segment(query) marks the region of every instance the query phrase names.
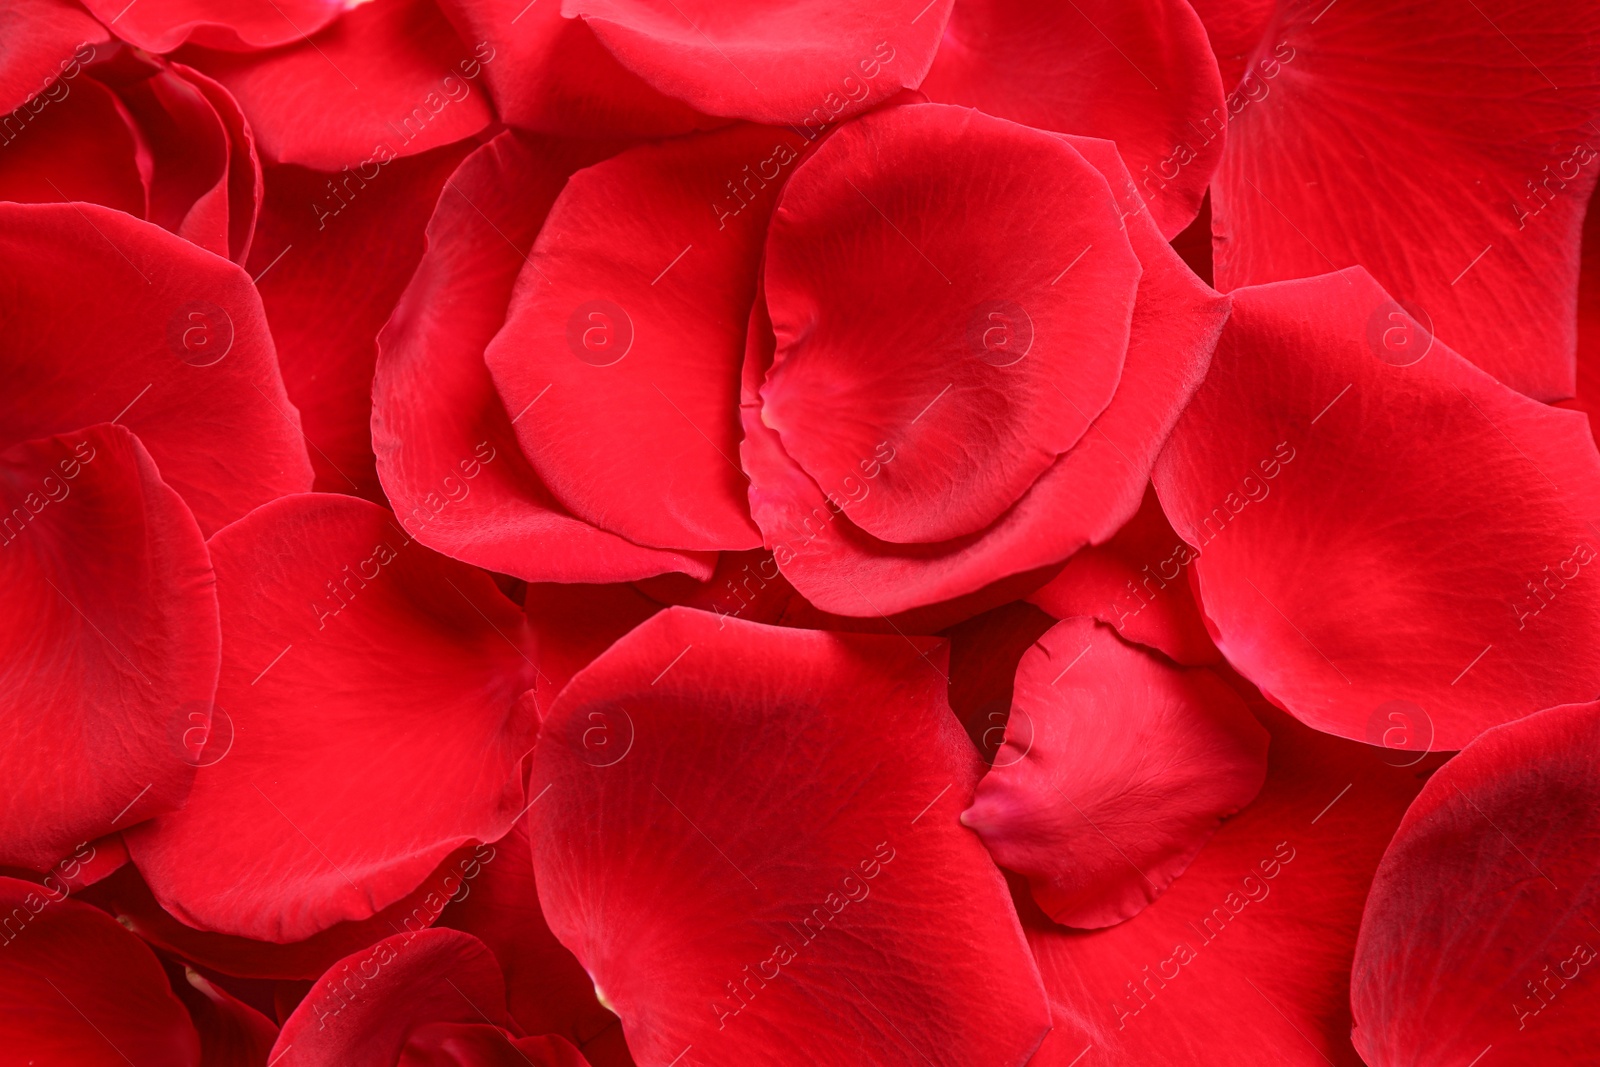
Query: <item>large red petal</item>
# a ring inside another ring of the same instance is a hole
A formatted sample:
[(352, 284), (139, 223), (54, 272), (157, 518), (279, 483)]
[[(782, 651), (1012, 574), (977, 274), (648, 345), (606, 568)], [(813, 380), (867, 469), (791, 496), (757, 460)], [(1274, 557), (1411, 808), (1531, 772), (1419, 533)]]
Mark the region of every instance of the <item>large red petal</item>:
[(1600, 1044), (1600, 984), (1596, 978), (1600, 932), (1594, 921), (1600, 888), (1600, 703), (1556, 707), (1486, 732), (1431, 778), (1406, 814), (1373, 880), (1357, 945), (1351, 996), (1356, 1025), (1353, 1040), (1369, 1067), (1426, 1067), (1477, 1061), (1486, 1067), (1514, 1064), (1584, 1062)]
[(807, 125), (815, 129), (861, 111), (921, 82), (932, 62), (953, 0), (880, 0), (871, 4), (842, 6), (822, 0), (784, 0), (776, 4), (756, 5), (730, 0), (562, 0), (562, 15), (582, 17), (597, 37), (623, 65), (660, 92), (706, 114), (777, 124)]
[(767, 186), (785, 177), (807, 143), (793, 132), (745, 126), (639, 147), (575, 173), (555, 202), (519, 278), (504, 325), (484, 355), (526, 455), (553, 495), (575, 516), (638, 544), (685, 550), (747, 549), (760, 542), (746, 505), (746, 478), (735, 462), (739, 436), (738, 373), (767, 216), (777, 193)]
[(1359, 264), (1445, 342), (1513, 388), (1545, 401), (1573, 395), (1574, 301), (1582, 218), (1600, 163), (1592, 121), (1600, 118), (1600, 6), (1537, 7), (1515, 0), (1389, 2), (1385, 0), (1345, 0), (1335, 8), (1281, 0), (1249, 74), (1228, 98), (1228, 145), (1212, 189), (1218, 285), (1224, 289), (1310, 276)]
[(340, 0), (138, 0), (137, 4), (123, 0), (84, 0), (84, 5), (122, 39), (151, 52), (168, 52), (188, 42), (229, 50), (248, 51), (299, 42), (335, 20), (347, 5)]
[(961, 822), (975, 829), (1003, 867), (1029, 877), (1035, 900), (1058, 924), (1092, 928), (1110, 926), (1136, 915), (1186, 869), (1223, 820), (1254, 800), (1266, 775), (1268, 737), (1236, 693), (1208, 669), (1177, 669), (1118, 639), (1110, 629), (1088, 618), (1059, 622), (1021, 657), (1005, 740)]
[(1153, 477), (1172, 527), (1194, 548), (1201, 602), (1223, 655), (1275, 702), (1315, 728), (1376, 743), (1400, 714), (1417, 727), (1403, 747), (1455, 749), (1488, 727), (1563, 701), (1591, 698), (1600, 687), (1600, 585), (1583, 572), (1600, 544), (1600, 461), (1583, 416), (1537, 404), (1502, 386), (1426, 334), (1363, 271), (1238, 290), (1211, 372), (1173, 434)]
[(1272, 20), (1276, 5), (1275, 0), (1189, 0), (1203, 23), (1220, 71), (1224, 90), (1231, 90), (1237, 87), (1253, 61), (1268, 63), (1259, 69), (1263, 75), (1273, 69), (1270, 55), (1255, 56), (1254, 52)]
[(0, 914), (7, 915), (0, 956), (0, 1053), (6, 1064), (69, 1064), (73, 1067), (125, 1067), (129, 1064), (200, 1067), (200, 1041), (183, 1006), (173, 994), (155, 954), (103, 912), (78, 902), (51, 896), (31, 883), (0, 877)]
[[(110, 39), (108, 31), (75, 4), (64, 0), (13, 0), (0, 9), (0, 112), (11, 113), (16, 124), (16, 109), (21, 105), (29, 123), (60, 98), (62, 90), (50, 88), (60, 76), (70, 83), (97, 54), (96, 46)], [(5, 145), (18, 135), (17, 127), (0, 126)]]
[[(672, 607), (639, 627), (577, 676), (559, 698), (535, 750), (531, 790), (548, 790), (529, 813), (540, 897), (552, 929), (573, 950), (622, 1019), (633, 1054), (644, 1067), (683, 1063), (1024, 1063), (1046, 1030), (1046, 1008), (998, 872), (957, 817), (982, 766), (944, 700), (943, 648), (935, 641), (777, 629)], [(592, 731), (606, 725), (627, 730), (632, 747), (595, 754)]]
[(385, 0), (353, 6), (329, 27), (298, 44), (266, 53), (248, 54), (186, 50), (183, 59), (218, 79), (233, 93), (248, 116), (264, 156), (276, 163), (291, 163), (331, 171), (374, 166), (476, 135), (493, 119), (484, 90), (474, 81), (495, 54), (493, 46), (482, 42), (474, 50), (461, 41), (432, 0)]
[(182, 804), (197, 760), (189, 731), (192, 712), (203, 730), (209, 718), (220, 653), (216, 597), (207, 549), (193, 517), (178, 495), (163, 483), (148, 453), (126, 429), (100, 424), (72, 434), (26, 442), (0, 453), (0, 672), (0, 775), (7, 783), (0, 800), (0, 862), (46, 870), (80, 844)]
[(134, 430), (157, 463), (163, 479), (183, 496), (208, 534), (276, 496), (309, 488), (310, 470), (296, 412), (286, 399), (260, 300), (242, 269), (150, 224), (92, 204), (0, 205), (0, 304), (6, 320), (6, 344), (0, 348), (0, 370), (7, 383), (0, 440), (5, 444), (111, 420)]
[(525, 140), (507, 131), (472, 153), (447, 180), (427, 229), (427, 251), (381, 334), (373, 387), (372, 438), (379, 476), (403, 526), (421, 542), (456, 558), (531, 581), (603, 582), (634, 579), (680, 569), (702, 578), (711, 573), (711, 557), (644, 548), (574, 517), (559, 505), (523, 457), (513, 421), (500, 400), (482, 354), (503, 324), (515, 281), (549, 208), (585, 150), (546, 141)]
[(1054, 926), (1023, 897), (1018, 906), (1052, 1000), (1055, 1027), (1033, 1062), (1038, 1067), (1175, 1064), (1214, 1067), (1361, 1067), (1350, 1042), (1350, 969), (1363, 900), (1385, 845), (1426, 774), (1422, 766), (1395, 767), (1416, 757), (1384, 753), (1312, 731), (1270, 708), (1262, 708), (1272, 739), (1267, 780), (1258, 799), (1222, 827), (1168, 891), (1132, 921), (1088, 934)]
[(90, 76), (71, 81), (61, 80), (52, 83), (52, 94), (65, 92), (44, 114), (48, 118), (18, 129), (14, 138), (6, 141), (0, 153), (0, 200), (24, 203), (93, 202), (140, 217), (146, 216), (147, 192), (136, 160), (139, 144), (132, 123), (112, 91)]
[(955, 5), (935, 62), (920, 90), (934, 101), (967, 105), (1032, 127), (1114, 140), (1166, 238), (1172, 238), (1194, 218), (1222, 152), (1226, 122), (1222, 86), (1204, 26), (1186, 0), (1092, 0), (1063, 4), (1050, 0), (960, 0)]
[(384, 509), (352, 497), (306, 494), (282, 498), (218, 533), (210, 543), (222, 609), (224, 652), (218, 700), (235, 724), (232, 750), (198, 774), (186, 808), (128, 834), (129, 851), (163, 906), (194, 926), (273, 941), (301, 940), (340, 921), (364, 919), (409, 893), (458, 845), (501, 838), (524, 801), (517, 769), (537, 724), (513, 710), (517, 697), (533, 684), (521, 615), (486, 575), (412, 544)]

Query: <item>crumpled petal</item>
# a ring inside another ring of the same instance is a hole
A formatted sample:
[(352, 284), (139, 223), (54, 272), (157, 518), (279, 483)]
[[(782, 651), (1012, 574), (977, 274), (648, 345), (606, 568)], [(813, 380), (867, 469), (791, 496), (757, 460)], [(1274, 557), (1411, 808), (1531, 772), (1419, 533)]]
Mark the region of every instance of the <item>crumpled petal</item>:
[[(1600, 544), (1600, 461), (1583, 416), (1537, 404), (1497, 383), (1426, 333), (1361, 269), (1352, 271), (1234, 291), (1234, 310), (1206, 382), (1179, 422), (1153, 474), (1164, 512), (1195, 553), (1200, 600), (1221, 653), (1273, 701), (1315, 728), (1377, 745), (1397, 712), (1417, 727), (1406, 738), (1390, 735), (1390, 748), (1458, 749), (1484, 729), (1563, 701), (1591, 698), (1600, 687), (1600, 585), (1583, 577)], [(1408, 365), (1395, 365), (1397, 336)]]

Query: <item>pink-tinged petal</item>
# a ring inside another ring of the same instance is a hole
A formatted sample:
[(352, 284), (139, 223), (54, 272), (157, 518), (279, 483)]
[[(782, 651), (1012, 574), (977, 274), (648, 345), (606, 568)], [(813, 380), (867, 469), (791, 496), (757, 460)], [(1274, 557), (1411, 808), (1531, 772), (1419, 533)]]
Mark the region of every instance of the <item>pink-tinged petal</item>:
[(1075, 616), (1090, 616), (1115, 627), (1124, 638), (1156, 649), (1179, 663), (1191, 666), (1215, 664), (1221, 657), (1205, 628), (1204, 619), (1192, 594), (1186, 566), (1195, 554), (1170, 527), (1152, 487), (1148, 487), (1138, 512), (1108, 543), (1079, 550), (1056, 577), (1027, 597), (1059, 620)]
[(197, 761), (185, 735), (189, 710), (207, 718), (216, 684), (220, 639), (213, 576), (202, 534), (181, 498), (163, 482), (148, 453), (125, 428), (99, 424), (79, 432), (17, 444), (0, 454), (0, 583), (5, 595), (0, 626), (0, 691), (5, 694), (0, 720), (0, 776), (8, 783), (0, 803), (0, 862), (46, 872), (88, 841), (183, 804)]
[(1582, 415), (1540, 405), (1499, 384), (1427, 334), (1363, 271), (1355, 269), (1314, 279), (1240, 289), (1207, 380), (1180, 421), (1154, 473), (1155, 486), (1174, 529), (1195, 551), (1200, 600), (1221, 653), (1273, 701), (1316, 729), (1376, 743), (1397, 711), (1419, 725), (1403, 747), (1456, 750), (1487, 727), (1600, 691), (1600, 587), (1586, 571), (1600, 542), (1600, 460)]
[(266, 197), (250, 263), (273, 330), (288, 396), (300, 411), (319, 491), (348, 493), (381, 502), (384, 498), (376, 471), (370, 426), (377, 338), (424, 252), (427, 219), (441, 188), (468, 148), (461, 144), (419, 156), (334, 174), (292, 166), (269, 167), (266, 172)]
[(885, 0), (869, 5), (839, 6), (820, 0), (790, 0), (758, 7), (732, 0), (562, 0), (561, 15), (581, 18), (619, 62), (655, 89), (703, 113), (775, 124), (809, 125), (814, 129), (857, 113), (921, 82), (933, 61), (953, 0)]
[(1369, 1067), (1447, 1065), (1477, 1060), (1485, 1067), (1527, 1063), (1580, 1063), (1600, 1045), (1600, 932), (1594, 921), (1600, 888), (1600, 703), (1556, 707), (1487, 731), (1432, 777), (1408, 810), (1374, 877), (1357, 943), (1351, 994), (1355, 1023), (1352, 1039)]
[(584, 138), (666, 136), (722, 125), (726, 120), (699, 114), (682, 102), (663, 95), (618, 63), (582, 19), (562, 17), (559, 3), (531, 3), (526, 0), (441, 0), (441, 7), (466, 41), (493, 41), (497, 61), (483, 65), (483, 76), (501, 119), (510, 125), (541, 133)]
[(1062, 5), (1048, 0), (960, 0), (955, 5), (937, 57), (920, 89), (932, 101), (965, 105), (1032, 127), (1114, 140), (1166, 238), (1171, 238), (1193, 220), (1222, 153), (1226, 123), (1223, 89), (1204, 26), (1187, 0), (1090, 0)]
[[(522, 455), (515, 425), (497, 393), (482, 355), (503, 324), (515, 282), (546, 214), (572, 170), (598, 150), (521, 138), (507, 131), (474, 152), (445, 181), (426, 234), (427, 250), (380, 335), (372, 396), (372, 439), (378, 474), (402, 524), (419, 541), (455, 558), (530, 581), (597, 582), (629, 580), (679, 569), (704, 578), (714, 562), (710, 556), (644, 548), (572, 516), (554, 498)], [(543, 411), (526, 407), (517, 414), (537, 422)], [(388, 214), (379, 213), (372, 222), (388, 225)]]
[(130, 119), (112, 91), (90, 76), (69, 82), (62, 80), (52, 83), (67, 94), (45, 112), (0, 147), (0, 200), (22, 203), (91, 202), (144, 218), (147, 206), (146, 190), (136, 159), (139, 143)]
[(231, 51), (250, 51), (299, 42), (333, 22), (347, 5), (340, 0), (136, 0), (84, 0), (84, 5), (123, 40), (151, 52), (168, 52), (188, 42)]
[(202, 1067), (262, 1067), (268, 1062), (279, 1031), (277, 1024), (191, 968), (185, 968), (182, 983), (174, 980), (175, 992), (186, 1007), (200, 1038)]
[(398, 1062), (398, 1067), (590, 1067), (580, 1050), (558, 1035), (517, 1038), (502, 1028), (480, 1023), (431, 1023), (412, 1032)]
[(218, 533), (210, 542), (222, 615), (224, 655), (217, 702), (232, 716), (235, 737), (227, 756), (199, 771), (186, 807), (125, 835), (134, 860), (163, 906), (192, 926), (271, 941), (300, 940), (342, 921), (365, 919), (411, 892), (455, 847), (502, 837), (524, 802), (518, 767), (538, 724), (515, 710), (517, 697), (534, 682), (522, 616), (486, 575), (410, 542), (385, 509), (352, 497), (306, 493), (277, 500)]
[(492, 116), (483, 87), (471, 76), (495, 50), (485, 43), (475, 49), (464, 43), (431, 0), (382, 0), (353, 6), (328, 28), (290, 47), (258, 54), (187, 50), (181, 58), (220, 81), (235, 96), (248, 117), (263, 155), (270, 161), (333, 171), (346, 166), (357, 171), (472, 137), (490, 123)]
[[(937, 641), (778, 629), (673, 607), (640, 626), (573, 679), (543, 726), (529, 788), (550, 790), (528, 814), (540, 896), (551, 929), (572, 949), (622, 1020), (633, 1054), (644, 1067), (686, 1062), (1022, 1064), (1046, 1031), (1046, 1006), (999, 875), (976, 838), (956, 822), (982, 766), (945, 701), (944, 650)], [(585, 742), (597, 716), (625, 724), (632, 746), (597, 757)]]
[(1492, 0), (1464, 5), (1445, 0), (1399, 5), (1378, 0), (1357, 0), (1331, 8), (1281, 0), (1245, 78), (1229, 97), (1228, 145), (1212, 188), (1218, 286), (1225, 289), (1315, 275), (1359, 264), (1444, 342), (1512, 388), (1544, 401), (1573, 395), (1574, 305), (1582, 217), (1600, 165), (1592, 121), (1600, 119), (1600, 7), (1541, 8), (1514, 0)]
[(149, 223), (91, 204), (29, 205), (0, 204), (0, 308), (5, 318), (7, 342), (0, 351), (0, 371), (7, 383), (3, 407), (4, 445), (112, 420), (133, 430), (158, 464), (162, 479), (181, 494), (207, 534), (279, 495), (307, 490), (311, 474), (296, 412), (285, 396), (260, 299), (243, 270)]
[(576, 517), (640, 545), (698, 551), (754, 548), (760, 537), (748, 514), (745, 476), (738, 465), (738, 371), (767, 217), (777, 196), (772, 184), (789, 175), (808, 142), (793, 131), (744, 126), (642, 146), (577, 172), (556, 199), (516, 285), (505, 324), (484, 355), (527, 458), (555, 498)]
[(31, 883), (0, 877), (0, 912), (7, 916), (0, 955), (0, 1048), (7, 1064), (69, 1064), (73, 1067), (125, 1067), (130, 1063), (201, 1067), (201, 1046), (194, 1028), (153, 952), (101, 911), (76, 901), (49, 895)]
[[(83, 64), (93, 60), (110, 36), (106, 29), (70, 0), (14, 0), (0, 11), (0, 112), (10, 113), (11, 121), (0, 125), (0, 144), (7, 145), (61, 96), (62, 90), (50, 88), (60, 77), (69, 83), (79, 76)], [(15, 111), (21, 105), (22, 116)]]
[(1034, 898), (1057, 924), (1086, 928), (1108, 927), (1138, 914), (1184, 872), (1224, 819), (1254, 800), (1266, 776), (1268, 736), (1232, 688), (1205, 668), (1175, 668), (1118, 638), (1110, 628), (1085, 617), (1059, 622), (1021, 658), (1004, 742), (961, 821), (978, 832), (1000, 865), (1028, 877)]
[[(751, 507), (786, 577), (816, 606), (844, 616), (893, 615), (917, 606), (951, 600), (999, 584), (998, 579), (1037, 571), (1038, 577), (1010, 595), (1023, 596), (1051, 576), (1048, 570), (1085, 544), (1105, 541), (1135, 513), (1152, 464), (1182, 409), (1202, 379), (1227, 312), (1227, 301), (1196, 279), (1160, 235), (1110, 142), (1070, 137), (1072, 146), (1107, 177), (1143, 270), (1121, 382), (1115, 397), (1074, 449), (1061, 458), (989, 530), (941, 544), (894, 544), (871, 537), (848, 520), (849, 498), (836, 491), (832, 502), (784, 452), (776, 433), (760, 419), (758, 387), (774, 347), (762, 301), (753, 310), (744, 378), (742, 459), (752, 478)], [(902, 460), (898, 451), (888, 450), (870, 457), (881, 471)]]
[(474, 937), (452, 930), (426, 930), (412, 934), (397, 934), (336, 963), (317, 982), (284, 1024), (270, 1061), (283, 1067), (395, 1067), (413, 1031), (438, 1023), (487, 1023), (491, 1026), (513, 1026), (504, 1006), (504, 982), (492, 953)]
[(1261, 69), (1263, 73), (1272, 69), (1269, 56), (1264, 53), (1259, 58), (1254, 54), (1272, 20), (1276, 4), (1274, 0), (1190, 0), (1191, 5), (1203, 23), (1220, 72), (1224, 90), (1232, 90), (1238, 86), (1245, 73), (1257, 59), (1267, 60), (1269, 65)]
[(1230, 1067), (1361, 1067), (1350, 1042), (1349, 970), (1364, 898), (1382, 852), (1430, 765), (1408, 765), (1417, 757), (1377, 750), (1315, 732), (1259, 703), (1257, 709), (1272, 735), (1267, 782), (1256, 800), (1222, 827), (1170, 889), (1134, 919), (1109, 929), (1085, 933), (1055, 926), (1021, 893), (1017, 904), (1051, 998), (1055, 1026), (1033, 1063), (1039, 1067), (1067, 1067), (1074, 1062), (1133, 1067), (1161, 1064)]

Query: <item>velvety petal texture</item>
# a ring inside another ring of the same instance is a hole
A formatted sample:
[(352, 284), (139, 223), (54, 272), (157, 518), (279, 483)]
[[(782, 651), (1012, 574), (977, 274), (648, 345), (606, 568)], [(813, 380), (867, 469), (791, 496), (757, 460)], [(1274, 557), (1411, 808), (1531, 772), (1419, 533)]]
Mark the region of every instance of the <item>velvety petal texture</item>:
[(247, 51), (274, 47), (304, 40), (337, 18), (346, 5), (338, 0), (138, 0), (137, 4), (121, 0), (83, 0), (86, 7), (122, 39), (151, 52), (168, 52), (187, 42), (234, 51)]
[(220, 532), (210, 543), (222, 609), (224, 658), (217, 700), (232, 716), (235, 740), (227, 757), (201, 769), (185, 810), (158, 819), (128, 838), (130, 852), (164, 908), (195, 926), (272, 941), (300, 940), (341, 921), (364, 919), (410, 892), (454, 847), (502, 837), (524, 802), (518, 765), (537, 725), (515, 705), (534, 677), (521, 615), (487, 576), (411, 543), (386, 510), (356, 498), (306, 493), (281, 499)]
[[(542, 796), (529, 815), (540, 898), (551, 927), (593, 976), (603, 1001), (615, 1007), (640, 1067), (685, 1062), (1023, 1064), (1047, 1029), (1047, 1008), (999, 876), (976, 837), (956, 821), (982, 767), (944, 699), (943, 649), (933, 641), (782, 630), (674, 607), (652, 618), (573, 678), (546, 722), (535, 752), (531, 788)], [(588, 741), (600, 727), (627, 730), (632, 746), (597, 757)]]
[(220, 658), (220, 635), (211, 563), (200, 530), (182, 499), (163, 482), (147, 450), (122, 426), (100, 424), (84, 430), (17, 444), (0, 454), (0, 728), (0, 863), (46, 871), (81, 844), (182, 804), (198, 760), (189, 714), (208, 722)]
[(8, 146), (25, 124), (62, 96), (62, 90), (52, 87), (58, 78), (72, 79), (103, 50), (99, 46), (111, 37), (105, 29), (71, 0), (15, 0), (0, 11), (0, 110), (21, 121), (1, 126), (4, 142)]
[[(1600, 462), (1583, 416), (1533, 402), (1501, 385), (1425, 333), (1364, 271), (1239, 290), (1210, 374), (1173, 433), (1153, 477), (1163, 508), (1179, 535), (1193, 548), (1201, 602), (1221, 652), (1272, 700), (1315, 728), (1376, 744), (1391, 709), (1402, 706), (1423, 725), (1402, 747), (1455, 750), (1491, 726), (1556, 703), (1591, 698), (1600, 686), (1600, 587), (1583, 578), (1600, 542)], [(1397, 331), (1409, 338), (1402, 366), (1389, 342)]]
[(1228, 146), (1212, 187), (1217, 281), (1222, 290), (1318, 274), (1359, 264), (1445, 343), (1513, 388), (1545, 401), (1573, 395), (1574, 301), (1583, 210), (1599, 170), (1594, 122), (1600, 119), (1600, 7), (1584, 3), (1559, 9), (1516, 0), (1389, 2), (1385, 0), (1343, 0), (1337, 8), (1280, 0), (1253, 55), (1256, 62), (1229, 100)]
[(1600, 1043), (1600, 984), (1593, 980), (1600, 957), (1600, 934), (1593, 919), (1600, 881), (1600, 703), (1556, 707), (1486, 732), (1431, 778), (1402, 821), (1372, 883), (1357, 948), (1352, 989), (1356, 1046), (1371, 1067), (1465, 1063), (1478, 1056), (1484, 1064), (1582, 1062)]

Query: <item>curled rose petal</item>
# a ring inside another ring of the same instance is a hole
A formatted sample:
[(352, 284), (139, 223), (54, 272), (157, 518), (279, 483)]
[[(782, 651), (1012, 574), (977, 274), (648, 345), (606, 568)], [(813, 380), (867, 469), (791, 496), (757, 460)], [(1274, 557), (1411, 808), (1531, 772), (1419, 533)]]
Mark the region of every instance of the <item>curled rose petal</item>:
[(1484, 1064), (1578, 1062), (1600, 1043), (1600, 935), (1592, 918), (1600, 891), (1600, 704), (1559, 706), (1485, 732), (1431, 778), (1408, 810), (1374, 877), (1357, 945), (1351, 996), (1355, 1020), (1354, 1043), (1370, 1066), (1465, 1064), (1477, 1056)]
[[(943, 650), (935, 641), (779, 629), (671, 607), (640, 626), (576, 676), (558, 700), (535, 749), (531, 790), (549, 790), (529, 813), (539, 894), (550, 926), (592, 974), (604, 1004), (614, 1005), (640, 1064), (744, 1062), (816, 1063), (863, 1059), (876, 1063), (1022, 1064), (1046, 1030), (1046, 1008), (1000, 878), (975, 837), (955, 821), (982, 767), (944, 699)], [(597, 757), (585, 739), (605, 723), (624, 723), (633, 744)]]
[(101, 911), (73, 900), (46, 896), (37, 885), (0, 877), (0, 913), (7, 915), (0, 957), (0, 999), (7, 1007), (0, 1015), (0, 1044), (9, 1063), (71, 1064), (75, 1067), (126, 1067), (128, 1063), (200, 1067), (202, 1045), (183, 1006), (172, 993), (160, 963), (150, 949)]
[(424, 544), (455, 558), (530, 581), (616, 582), (680, 569), (701, 578), (711, 571), (710, 555), (646, 549), (570, 515), (554, 498), (522, 455), (515, 424), (528, 415), (536, 423), (543, 411), (523, 407), (514, 422), (502, 403), (484, 360), (484, 350), (503, 324), (517, 275), (550, 206), (585, 153), (548, 141), (532, 141), (507, 131), (472, 153), (446, 181), (427, 229), (427, 251), (379, 338), (372, 394), (372, 442), (384, 488), (406, 530)]
[(84, 0), (85, 6), (124, 40), (152, 52), (169, 52), (187, 42), (232, 51), (252, 51), (297, 42), (322, 29), (340, 15), (347, 5), (339, 0), (138, 0), (137, 4), (121, 0)]
[(162, 479), (183, 496), (208, 534), (274, 497), (310, 488), (310, 470), (297, 414), (286, 398), (259, 298), (242, 269), (150, 224), (93, 204), (0, 205), (0, 308), (5, 314), (7, 342), (0, 350), (0, 370), (7, 382), (1, 440), (6, 444), (112, 420), (133, 430), (158, 464)]
[(1218, 287), (1227, 290), (1362, 265), (1411, 315), (1457, 351), (1511, 387), (1545, 401), (1573, 395), (1574, 299), (1583, 211), (1600, 166), (1593, 120), (1600, 119), (1600, 7), (1538, 8), (1513, 0), (1485, 0), (1465, 5), (1443, 0), (1398, 5), (1380, 0), (1350, 0), (1323, 14), (1321, 5), (1279, 0), (1244, 78), (1228, 97), (1228, 144), (1212, 189)]
[(1114, 140), (1166, 238), (1172, 238), (1194, 218), (1222, 152), (1227, 121), (1223, 93), (1204, 26), (1186, 0), (1086, 0), (1065, 5), (1046, 0), (958, 0), (933, 66), (920, 89), (932, 101), (965, 105), (1033, 127)]
[(280, 1028), (271, 1020), (192, 968), (185, 968), (182, 983), (174, 981), (174, 991), (186, 1007), (199, 1035), (204, 1067), (258, 1067), (267, 1062)]
[(130, 853), (163, 907), (193, 926), (272, 941), (300, 940), (342, 921), (364, 919), (409, 893), (456, 846), (501, 838), (524, 803), (518, 768), (537, 723), (516, 709), (516, 698), (531, 686), (534, 669), (522, 648), (524, 620), (487, 575), (418, 547), (401, 533), (388, 511), (352, 497), (305, 493), (280, 499), (220, 532), (210, 542), (221, 606), (224, 654), (217, 701), (234, 720), (234, 741), (229, 755), (200, 770), (186, 807), (126, 834)]
[(622, 65), (660, 92), (706, 114), (777, 124), (826, 124), (854, 114), (921, 82), (933, 61), (953, 0), (886, 0), (866, 5), (838, 6), (822, 0), (790, 0), (759, 6), (726, 0), (562, 0), (561, 15), (581, 18)]
[(202, 732), (210, 717), (220, 655), (217, 603), (209, 556), (195, 519), (134, 436), (120, 426), (98, 425), (81, 431), (17, 444), (0, 455), (0, 589), (4, 589), (0, 628), (0, 775), (7, 783), (0, 806), (0, 862), (46, 871), (82, 844), (182, 804), (197, 763), (188, 715), (195, 712)]
[[(1501, 386), (1422, 330), (1365, 272), (1358, 270), (1239, 290), (1210, 374), (1183, 416), (1155, 470), (1154, 483), (1174, 528), (1193, 549), (1201, 602), (1222, 654), (1268, 696), (1310, 726), (1377, 744), (1398, 713), (1416, 726), (1403, 748), (1457, 749), (1484, 729), (1561, 701), (1591, 697), (1600, 686), (1600, 584), (1587, 580), (1600, 538), (1600, 461), (1582, 415), (1545, 407)], [(1398, 366), (1385, 334), (1405, 330), (1410, 361)]]
[(1254, 799), (1265, 777), (1268, 736), (1231, 688), (1205, 668), (1176, 669), (1121, 641), (1104, 625), (1083, 617), (1058, 623), (1021, 657), (1005, 740), (961, 821), (978, 832), (1001, 865), (1028, 877), (1038, 904), (1059, 924), (1090, 928), (1110, 926), (1136, 915), (1186, 869), (1221, 822)]

